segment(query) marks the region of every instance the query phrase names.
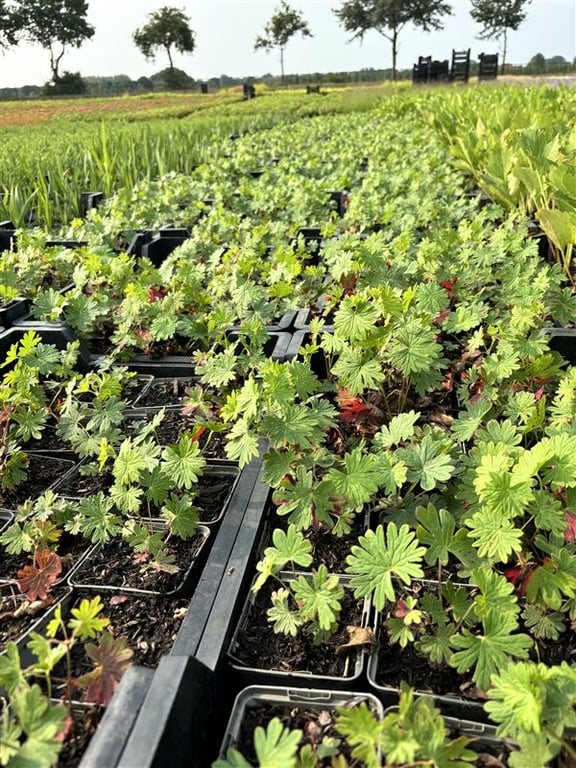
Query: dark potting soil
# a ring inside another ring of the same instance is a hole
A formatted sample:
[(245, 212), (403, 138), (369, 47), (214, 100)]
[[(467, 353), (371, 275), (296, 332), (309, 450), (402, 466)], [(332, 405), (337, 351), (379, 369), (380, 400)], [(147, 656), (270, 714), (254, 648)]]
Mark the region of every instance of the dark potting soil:
[(138, 589), (168, 593), (178, 589), (187, 571), (198, 556), (206, 541), (204, 533), (198, 533), (186, 540), (175, 537), (171, 538), (167, 547), (168, 553), (174, 556), (174, 565), (179, 568), (178, 572), (171, 573), (153, 568), (141, 555), (136, 554), (131, 546), (123, 540), (113, 540), (94, 551), (82, 564), (74, 576), (73, 581), (78, 584)]
[(94, 734), (104, 713), (104, 708), (98, 706), (74, 707), (72, 730), (64, 742), (61, 750), (58, 756), (57, 768), (77, 768), (81, 759), (89, 744), (90, 740)]
[[(300, 729), (303, 735), (299, 743), (299, 749), (309, 744), (317, 755), (317, 748), (324, 739), (343, 739), (336, 726), (336, 710), (329, 707), (325, 708), (292, 704), (274, 704), (270, 702), (262, 703), (255, 702), (245, 708), (237, 739), (231, 746), (240, 751), (250, 764), (256, 765), (258, 761), (254, 746), (254, 729), (259, 726), (266, 728), (267, 724), (275, 717), (280, 719), (284, 727), (291, 729)], [(344, 765), (354, 765), (360, 768), (366, 764), (360, 761), (352, 762), (351, 749), (345, 742), (339, 754), (346, 757)], [(328, 767), (333, 765), (330, 756), (314, 764)]]
[[(58, 540), (55, 550), (61, 559), (62, 569), (57, 581), (64, 580), (71, 570), (91, 546), (82, 536), (75, 536), (64, 532)], [(18, 571), (26, 565), (32, 565), (34, 561), (34, 553), (8, 554), (4, 546), (0, 545), (0, 579), (16, 579)]]
[(152, 382), (151, 386), (138, 398), (135, 404), (136, 408), (156, 406), (181, 405), (188, 388), (198, 384), (199, 379), (194, 377), (184, 378), (175, 377), (169, 379)]
[[(299, 749), (309, 744), (317, 755), (317, 748), (326, 738), (342, 739), (336, 724), (336, 710), (328, 708), (300, 707), (294, 704), (274, 704), (270, 702), (262, 703), (255, 702), (245, 708), (237, 739), (230, 745), (236, 749), (252, 764), (256, 764), (257, 758), (254, 746), (254, 729), (259, 726), (265, 728), (274, 717), (279, 718), (285, 728), (300, 729), (303, 735), (299, 743)], [(478, 756), (473, 765), (477, 768), (507, 768), (509, 751), (505, 746), (472, 740), (468, 748), (478, 752)], [(364, 766), (365, 762), (351, 762), (351, 750), (344, 740), (340, 754), (346, 758), (345, 765)], [(318, 766), (332, 767), (331, 756), (317, 762)], [(461, 734), (451, 732), (450, 737), (455, 738)]]
[(41, 439), (30, 440), (25, 443), (25, 447), (26, 451), (34, 451), (38, 450), (47, 451), (73, 451), (72, 445), (59, 436), (57, 435), (55, 427), (48, 425), (43, 429)]
[[(309, 529), (304, 536), (311, 542), (313, 561), (309, 570), (318, 568), (321, 564), (325, 565), (330, 573), (345, 574), (346, 558), (350, 553), (351, 546), (358, 543), (358, 537), (366, 531), (366, 517), (362, 514), (355, 517), (349, 534), (338, 537), (331, 531), (325, 528)], [(261, 548), (262, 554), (265, 548), (273, 545), (272, 538), (272, 531), (277, 527), (287, 532), (288, 526), (287, 516), (276, 515), (276, 507), (271, 504), (268, 511), (269, 527), (265, 530)]]
[(418, 653), (412, 645), (402, 648), (396, 644), (388, 644), (385, 637), (379, 646), (377, 670), (375, 677), (375, 682), (384, 687), (399, 688), (402, 680), (417, 690), (442, 695), (453, 694), (467, 698), (474, 698), (475, 688), (470, 678), (458, 674), (455, 669), (446, 665), (438, 666), (433, 666), (428, 658)]
[(4, 652), (7, 642), (15, 642), (38, 621), (42, 618), (53, 605), (66, 594), (67, 590), (59, 586), (51, 591), (45, 600), (39, 600), (32, 602), (26, 600), (24, 596), (20, 594), (17, 586), (12, 589), (4, 587), (0, 593), (0, 653)]
[[(89, 590), (78, 590), (69, 608), (78, 606), (82, 599), (92, 599), (99, 594), (104, 606), (101, 614), (111, 621), (106, 630), (111, 632), (115, 638), (125, 638), (128, 646), (133, 652), (131, 664), (153, 668), (157, 667), (161, 657), (170, 653), (178, 631), (187, 610), (188, 600), (176, 598), (172, 599), (165, 596), (106, 593)], [(74, 680), (94, 669), (94, 663), (87, 655), (83, 643), (77, 643), (71, 649), (71, 672)], [(65, 695), (65, 682), (67, 671), (66, 660), (62, 659), (55, 667), (52, 676), (53, 685), (52, 696), (58, 698)], [(83, 689), (75, 687), (72, 693), (74, 700), (83, 700)]]
[(339, 625), (341, 629), (335, 633), (327, 643), (315, 645), (311, 636), (301, 629), (295, 637), (274, 633), (273, 626), (267, 619), (266, 610), (271, 607), (271, 593), (278, 585), (267, 582), (257, 594), (254, 602), (248, 610), (248, 615), (236, 637), (229, 654), (232, 659), (243, 666), (265, 670), (274, 670), (284, 672), (305, 672), (324, 676), (351, 677), (355, 674), (355, 662), (358, 646), (339, 653), (338, 649), (349, 641), (349, 637), (346, 626), (360, 626), (362, 621), (363, 601), (356, 600), (351, 591), (346, 590), (342, 603)]
[[(192, 435), (196, 435), (203, 454), (206, 459), (227, 459), (225, 448), (226, 444), (226, 436), (228, 429), (217, 432), (209, 429), (196, 421), (193, 415), (183, 413), (179, 410), (167, 410), (160, 424), (155, 430), (155, 434), (159, 443), (163, 445), (175, 444), (186, 430), (190, 431)], [(139, 415), (130, 420), (130, 424), (136, 429), (141, 422)], [(150, 411), (144, 416), (147, 420), (156, 414)]]
[[(192, 503), (197, 508), (200, 522), (210, 524), (219, 518), (229, 493), (236, 479), (235, 475), (217, 471), (207, 472), (199, 478), (196, 494)], [(85, 497), (110, 488), (113, 483), (113, 478), (111, 474), (94, 475), (83, 475), (78, 472), (74, 472), (58, 487), (57, 492), (62, 496)], [(158, 516), (158, 511), (151, 507), (152, 518)]]
[(14, 509), (29, 498), (34, 499), (39, 496), (64, 473), (70, 470), (73, 465), (72, 462), (48, 456), (33, 454), (28, 454), (27, 478), (12, 490), (0, 489), (0, 506), (9, 509)]

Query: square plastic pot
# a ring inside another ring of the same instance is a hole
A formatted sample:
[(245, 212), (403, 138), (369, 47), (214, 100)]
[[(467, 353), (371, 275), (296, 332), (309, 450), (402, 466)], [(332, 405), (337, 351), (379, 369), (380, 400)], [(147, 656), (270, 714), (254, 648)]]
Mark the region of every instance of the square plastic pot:
[[(289, 332), (293, 330), (295, 326), (295, 322), (298, 314), (297, 310), (287, 310), (275, 322), (265, 325), (266, 330), (270, 333)], [(241, 324), (236, 324), (238, 325), (231, 326), (228, 333), (238, 333), (241, 329)]]
[[(157, 589), (147, 589), (140, 585), (134, 584), (111, 584), (90, 582), (86, 572), (93, 563), (95, 558), (105, 553), (105, 545), (98, 544), (93, 546), (77, 568), (68, 579), (70, 586), (98, 591), (120, 591), (128, 593), (171, 596), (172, 597), (190, 597), (207, 556), (208, 540), (211, 532), (208, 527), (199, 524), (194, 537), (199, 538), (197, 549), (186, 568), (182, 571), (180, 579), (173, 588), (165, 591)], [(152, 531), (161, 531), (165, 529), (164, 521), (152, 521), (151, 525)]]
[(16, 321), (20, 320), (28, 314), (29, 310), (29, 303), (27, 299), (23, 297), (17, 297), (0, 307), (0, 326), (7, 328), (13, 325)]
[(576, 365), (576, 328), (559, 328), (549, 327), (541, 329), (540, 333), (547, 336), (550, 349), (559, 353), (565, 359), (568, 364), (572, 365)]
[[(58, 606), (65, 607), (71, 599), (72, 593), (71, 589), (66, 586), (57, 588), (51, 596), (55, 599), (51, 604), (47, 604), (39, 611), (31, 621), (27, 629), (23, 630), (13, 641), (18, 647), (20, 654), (22, 667), (26, 667), (32, 664), (36, 658), (26, 646), (30, 638), (31, 632), (37, 632), (42, 633), (48, 623), (52, 618)], [(17, 587), (8, 584), (0, 585), (0, 593), (4, 595), (11, 594), (17, 604), (22, 604), (26, 601), (24, 595), (20, 594)], [(5, 652), (6, 648), (0, 645), (0, 655)]]
[[(488, 719), (481, 700), (476, 701), (459, 696), (456, 692), (444, 695), (437, 694), (431, 691), (426, 691), (415, 688), (413, 696), (424, 696), (433, 700), (444, 716), (453, 717), (478, 723), (485, 723)], [(378, 671), (380, 659), (379, 643), (381, 630), (380, 614), (376, 612), (374, 620), (374, 632), (377, 642), (367, 664), (367, 679), (371, 690), (377, 694), (385, 707), (392, 707), (398, 704), (400, 697), (400, 688), (383, 684), (378, 681)]]
[[(365, 653), (362, 647), (346, 656), (344, 673), (340, 676), (316, 673), (313, 669), (302, 669), (286, 672), (278, 668), (270, 669), (259, 667), (250, 667), (244, 664), (236, 658), (236, 650), (239, 644), (240, 636), (244, 634), (249, 634), (252, 623), (250, 613), (255, 604), (257, 597), (253, 592), (249, 591), (244, 603), (242, 612), (231, 639), (227, 652), (229, 664), (244, 685), (263, 684), (326, 687), (338, 689), (350, 689), (357, 683), (364, 670)], [(363, 627), (367, 626), (370, 618), (371, 602), (367, 597), (363, 602), (361, 620), (357, 623)], [(308, 575), (311, 579), (311, 574), (281, 572), (280, 576), (283, 582), (287, 583), (302, 575)], [(340, 584), (346, 589), (350, 589), (345, 579), (341, 579)]]
[[(302, 712), (333, 710), (337, 707), (348, 707), (365, 702), (379, 721), (384, 717), (384, 711), (381, 703), (374, 695), (363, 692), (346, 692), (315, 688), (294, 689), (277, 686), (250, 686), (241, 690), (235, 699), (218, 753), (213, 757), (225, 758), (228, 749), (236, 747), (244, 720), (250, 709), (280, 707), (288, 709), (295, 714)], [(282, 721), (284, 726), (290, 725), (283, 716)], [(268, 723), (262, 723), (263, 728)]]
[[(53, 345), (59, 350), (64, 350), (68, 344), (77, 340), (75, 332), (67, 323), (36, 321), (21, 321), (15, 320), (10, 328), (0, 335), (0, 363), (4, 361), (7, 353), (11, 346), (20, 341), (27, 332), (32, 330), (39, 335), (43, 343)], [(79, 353), (75, 369), (83, 373), (92, 370), (94, 362), (88, 350), (84, 345), (80, 344)]]
[[(295, 330), (292, 336), (286, 352), (286, 361), (303, 359), (299, 348), (308, 345), (311, 341), (311, 337), (309, 329)], [(321, 348), (311, 354), (310, 363), (311, 371), (322, 381), (328, 380), (330, 372), (330, 365), (323, 349)], [(332, 328), (327, 326), (323, 329), (323, 333), (330, 333)]]

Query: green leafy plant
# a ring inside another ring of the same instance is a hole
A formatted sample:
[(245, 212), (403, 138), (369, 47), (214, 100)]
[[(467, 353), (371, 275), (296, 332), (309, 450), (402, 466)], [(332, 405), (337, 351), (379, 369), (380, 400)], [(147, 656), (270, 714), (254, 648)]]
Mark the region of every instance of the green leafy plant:
[[(3, 766), (19, 765), (19, 761), (27, 760), (39, 768), (52, 766), (74, 721), (73, 696), (76, 691), (84, 691), (84, 701), (107, 706), (133, 655), (124, 638), (115, 638), (107, 629), (110, 620), (103, 616), (100, 596), (84, 599), (75, 607), (71, 607), (68, 620), (63, 617), (61, 603), (57, 608), (44, 633), (31, 632), (28, 648), (36, 659), (23, 669), (17, 645), (9, 642), (5, 653), (0, 660), (3, 684), (8, 696), (8, 703), (3, 712), (0, 727), (0, 761)], [(77, 678), (73, 677), (71, 655), (74, 647), (82, 643), (92, 666), (91, 670)], [(62, 691), (63, 704), (54, 705), (49, 699)], [(65, 672), (63, 678), (57, 673), (62, 666)], [(42, 686), (31, 682), (36, 679), (42, 680)]]
[[(322, 565), (311, 576), (301, 575), (289, 580), (283, 579), (279, 573), (273, 574), (281, 586), (271, 594), (271, 607), (267, 610), (268, 621), (273, 624), (274, 632), (295, 636), (302, 629), (312, 635), (315, 643), (319, 644), (328, 640), (337, 628), (344, 590), (337, 575), (330, 575), (326, 566)], [(253, 592), (258, 592), (265, 580), (261, 576), (252, 587)]]
[(509, 764), (514, 768), (534, 768), (538, 766), (551, 764), (555, 758), (573, 760), (575, 756), (575, 746), (570, 731), (575, 726), (576, 676), (574, 668), (566, 662), (555, 666), (525, 662), (510, 665), (491, 678), (492, 685), (488, 692), (488, 700), (483, 707), (498, 725), (497, 733), (501, 736), (511, 738), (520, 748), (509, 756)]

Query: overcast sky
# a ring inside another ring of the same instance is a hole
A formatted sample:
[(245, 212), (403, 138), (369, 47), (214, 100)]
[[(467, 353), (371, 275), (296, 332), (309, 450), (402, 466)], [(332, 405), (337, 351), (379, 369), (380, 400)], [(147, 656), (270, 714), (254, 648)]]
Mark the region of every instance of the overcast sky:
[[(102, 0), (89, 0), (89, 19), (96, 31), (94, 36), (79, 49), (70, 49), (63, 58), (60, 71), (80, 71), (83, 76), (109, 76), (123, 74), (133, 79), (155, 73), (168, 65), (167, 57), (160, 52), (155, 62), (147, 62), (132, 41), (132, 32), (147, 22), (147, 14), (164, 5), (172, 5), (186, 11), (196, 35), (196, 49), (192, 55), (175, 55), (174, 64), (197, 80), (225, 74), (242, 77), (252, 75), (257, 77), (267, 73), (280, 74), (278, 52), (253, 51), (254, 40), (279, 4), (277, 0)], [(340, 28), (332, 9), (339, 6), (339, 0), (289, 0), (292, 6), (302, 11), (315, 38), (292, 38), (285, 51), (285, 69), (287, 73), (305, 73), (356, 70), (364, 68), (385, 68), (391, 65), (390, 43), (375, 31), (368, 32), (363, 43), (349, 41), (350, 36)], [(576, 0), (531, 0), (526, 19), (517, 32), (509, 33), (507, 62), (524, 64), (537, 52), (548, 58), (559, 54), (572, 61), (576, 55)], [(399, 41), (398, 66), (407, 69), (421, 55), (430, 55), (438, 59), (450, 58), (452, 49), (470, 48), (473, 59), (481, 52), (492, 53), (498, 50), (497, 42), (478, 40), (480, 27), (470, 18), (470, 0), (451, 0), (453, 15), (446, 18), (444, 31), (425, 33), (408, 26), (401, 33)], [(49, 53), (40, 46), (22, 45), (0, 56), (0, 88), (42, 84), (50, 78)]]

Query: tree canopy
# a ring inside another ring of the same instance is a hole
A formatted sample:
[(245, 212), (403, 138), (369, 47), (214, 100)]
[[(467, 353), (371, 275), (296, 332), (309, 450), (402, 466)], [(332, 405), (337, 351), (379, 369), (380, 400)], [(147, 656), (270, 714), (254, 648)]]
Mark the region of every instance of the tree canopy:
[(501, 71), (504, 72), (506, 60), (507, 44), (507, 34), (508, 30), (516, 31), (527, 16), (527, 6), (530, 0), (472, 0), (472, 6), (471, 17), (483, 27), (479, 39), (503, 39), (503, 53)]
[(301, 12), (296, 10), (289, 5), (286, 0), (281, 0), (281, 3), (265, 26), (262, 35), (257, 36), (254, 46), (255, 51), (262, 48), (268, 51), (278, 47), (280, 54), (281, 74), (282, 82), (284, 79), (284, 51), (287, 44), (292, 37), (299, 33), (304, 37), (313, 37), (308, 25)]
[(397, 44), (399, 33), (405, 25), (411, 24), (426, 31), (437, 30), (443, 27), (441, 16), (451, 14), (451, 6), (442, 0), (343, 0), (339, 8), (334, 11), (339, 20), (341, 26), (347, 31), (353, 33), (351, 40), (358, 39), (362, 41), (365, 34), (371, 30), (377, 31), (392, 43), (392, 65), (393, 79), (396, 79), (397, 63)]
[(168, 56), (170, 71), (174, 71), (172, 55), (172, 48), (181, 53), (192, 53), (195, 47), (195, 34), (190, 26), (190, 19), (183, 11), (173, 7), (164, 6), (157, 11), (148, 14), (149, 22), (134, 32), (133, 37), (134, 42), (146, 59), (155, 59), (157, 49), (161, 48), (165, 50)]
[(79, 48), (86, 39), (90, 39), (95, 34), (95, 29), (87, 20), (88, 4), (87, 0), (19, 0), (19, 6), (15, 8), (16, 20), (20, 22), (23, 36), (31, 42), (37, 43), (50, 52), (50, 66), (53, 80), (56, 84), (59, 79), (59, 66), (68, 46)]
[(17, 44), (19, 34), (24, 24), (24, 18), (17, 7), (12, 6), (5, 0), (0, 0), (0, 50), (7, 49)]

